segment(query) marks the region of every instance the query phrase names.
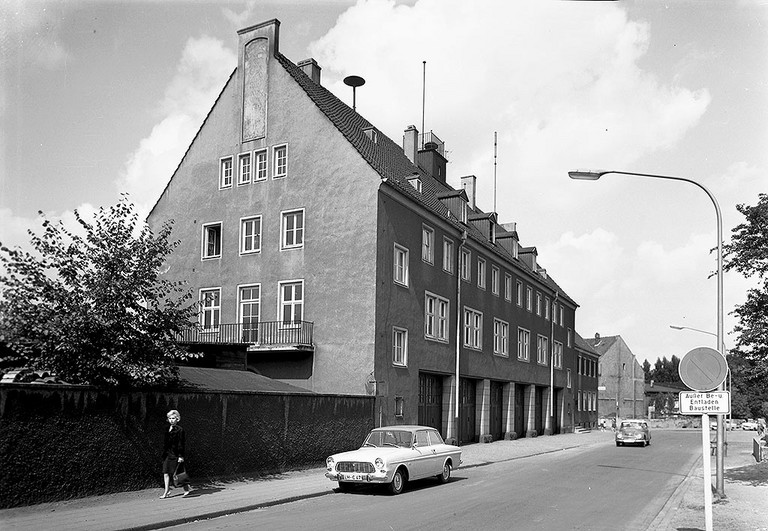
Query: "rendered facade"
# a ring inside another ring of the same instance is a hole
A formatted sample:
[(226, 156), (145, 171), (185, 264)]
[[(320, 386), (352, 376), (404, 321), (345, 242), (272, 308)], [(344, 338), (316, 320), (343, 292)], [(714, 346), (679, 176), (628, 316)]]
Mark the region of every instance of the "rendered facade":
[(600, 354), (598, 370), (600, 389), (598, 395), (598, 413), (600, 417), (635, 418), (648, 416), (645, 404), (645, 388), (643, 368), (622, 338), (618, 336), (597, 337), (593, 339), (586, 340), (591, 347)]
[(249, 370), (319, 393), (377, 396), (377, 425), (420, 423), (437, 427), (445, 437), (464, 442), (570, 431), (578, 424), (594, 425), (597, 413), (580, 398), (597, 392), (597, 373), (585, 371), (579, 360), (597, 354), (576, 353), (575, 303), (537, 263), (536, 247), (521, 247), (514, 223), (499, 224), (495, 213), (482, 211), (475, 203), (476, 177), (463, 176), (460, 191), (447, 184), (444, 143), (434, 133), (420, 134), (414, 126), (405, 126), (402, 145), (394, 142), (321, 85), (321, 69), (312, 59), (294, 64), (279, 52), (279, 21), (273, 20), (239, 31), (239, 63), (149, 216), (151, 226), (174, 219), (174, 237), (182, 242), (169, 260), (168, 278), (188, 281), (201, 304), (200, 321), (183, 340), (208, 353), (212, 364)]

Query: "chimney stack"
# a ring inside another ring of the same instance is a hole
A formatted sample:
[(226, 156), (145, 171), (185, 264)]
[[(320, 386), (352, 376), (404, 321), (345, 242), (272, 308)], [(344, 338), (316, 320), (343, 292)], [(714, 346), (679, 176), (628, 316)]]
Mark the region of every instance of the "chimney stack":
[(476, 176), (472, 175), (461, 177), (462, 188), (465, 192), (467, 196), (468, 202), (469, 207), (473, 210), (475, 209), (476, 189)]
[(407, 157), (413, 164), (417, 164), (418, 142), (418, 131), (414, 125), (409, 125), (404, 132), (403, 141), (403, 149)]
[(299, 62), (297, 65), (315, 84), (320, 85), (321, 75), (321, 68), (313, 58), (309, 58)]

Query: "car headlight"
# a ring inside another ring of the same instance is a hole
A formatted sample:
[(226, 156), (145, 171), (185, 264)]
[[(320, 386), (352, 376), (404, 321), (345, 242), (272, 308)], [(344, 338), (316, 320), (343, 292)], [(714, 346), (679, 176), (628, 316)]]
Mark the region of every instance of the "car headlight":
[(334, 458), (329, 456), (326, 460), (326, 465), (328, 470), (331, 471), (333, 470), (334, 466)]
[(384, 460), (381, 458), (376, 458), (374, 462), (374, 466), (378, 469), (380, 469), (384, 468)]

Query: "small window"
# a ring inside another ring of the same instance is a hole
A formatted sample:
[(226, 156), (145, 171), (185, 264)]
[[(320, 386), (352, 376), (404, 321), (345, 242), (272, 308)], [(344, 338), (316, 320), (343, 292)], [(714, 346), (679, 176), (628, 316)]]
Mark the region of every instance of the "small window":
[(295, 249), (303, 247), (304, 225), (304, 209), (282, 212), (282, 226), (281, 249)]
[(565, 325), (564, 320), (564, 309), (563, 305), (560, 305), (559, 309), (560, 313), (559, 320), (561, 321), (559, 322), (560, 326), (564, 326)]
[(527, 330), (522, 328), (518, 328), (518, 359), (522, 361), (529, 361), (530, 353), (530, 332)]
[(404, 414), (404, 398), (401, 396), (395, 396), (395, 416), (398, 418), (403, 418)]
[(426, 430), (421, 430), (416, 432), (415, 437), (415, 442), (416, 446), (421, 447), (425, 447), (429, 446), (429, 438)]
[(567, 345), (569, 348), (573, 346), (573, 332), (571, 328), (568, 328), (567, 331)]
[(254, 152), (254, 160), (255, 168), (254, 181), (263, 181), (267, 179), (268, 170), (267, 155), (267, 151), (268, 150), (264, 149), (259, 151)]
[(258, 253), (261, 249), (261, 216), (255, 216), (241, 219), (241, 223), (240, 254)]
[(449, 301), (444, 298), (426, 291), (425, 296), (425, 338), (444, 342), (448, 342), (449, 320)]
[(548, 365), (548, 348), (549, 350), (548, 342), (548, 338), (541, 335), (537, 335), (537, 363), (541, 365)]
[(563, 344), (557, 341), (554, 341), (553, 356), (553, 366), (558, 369), (562, 369), (563, 355)]
[(452, 274), (454, 270), (454, 245), (453, 241), (447, 238), (443, 238), (443, 270), (450, 274)]
[(493, 295), (499, 296), (500, 272), (499, 268), (495, 266), (492, 266), (491, 285)]
[(202, 244), (202, 259), (212, 259), (221, 257), (222, 241), (222, 223), (212, 223), (203, 225)]
[(572, 378), (571, 369), (566, 369), (567, 379), (567, 388), (572, 388)]
[(511, 302), (512, 298), (512, 278), (510, 275), (505, 273), (504, 280), (504, 297), (506, 301)]
[(477, 269), (477, 284), (479, 288), (484, 290), (486, 287), (486, 261), (482, 258), (478, 258)]
[(542, 314), (542, 295), (539, 291), (536, 294), (536, 315), (541, 316)]
[(413, 177), (408, 179), (408, 181), (414, 189), (420, 193), (422, 192), (422, 182), (420, 178), (418, 177)]
[(532, 288), (530, 287), (526, 287), (526, 307), (527, 311), (531, 312), (532, 310)]
[(250, 184), (252, 175), (251, 157), (251, 153), (243, 153), (238, 156), (238, 185)]
[(501, 356), (507, 357), (509, 353), (509, 324), (506, 322), (499, 319), (494, 319), (494, 354)]
[(286, 177), (287, 173), (287, 145), (282, 145), (280, 146), (275, 146), (273, 153), (273, 177), (274, 179)]
[(471, 252), (465, 249), (461, 249), (461, 260), (460, 264), (461, 274), (461, 279), (468, 282), (471, 281)]
[(517, 306), (522, 307), (523, 305), (523, 285), (521, 281), (516, 281), (516, 298)]
[(550, 320), (551, 316), (550, 305), (550, 299), (549, 297), (545, 297), (544, 310), (545, 314), (545, 318), (546, 320)]
[(199, 293), (199, 298), (201, 309), (200, 316), (200, 324), (204, 331), (208, 332), (217, 331), (219, 327), (220, 322), (221, 302), (220, 298), (221, 288), (211, 288), (209, 289), (201, 289)]
[(482, 332), (483, 314), (480, 312), (469, 308), (465, 308), (464, 315), (464, 346), (470, 348), (480, 350), (482, 349)]
[(230, 155), (229, 157), (220, 158), (220, 180), (219, 187), (223, 189), (226, 188), (230, 188), (232, 185), (233, 159)]
[(408, 343), (407, 330), (401, 328), (393, 327), (393, 334), (392, 338), (393, 344), (392, 350), (393, 354), (393, 364), (397, 366), (407, 366)]
[(393, 260), (394, 258), (393, 278), (395, 283), (405, 286), (408, 286), (409, 269), (408, 260), (408, 256), (409, 252), (407, 248), (394, 244), (394, 253)]
[(432, 264), (434, 263), (434, 230), (426, 225), (422, 225), (422, 260), (427, 263)]

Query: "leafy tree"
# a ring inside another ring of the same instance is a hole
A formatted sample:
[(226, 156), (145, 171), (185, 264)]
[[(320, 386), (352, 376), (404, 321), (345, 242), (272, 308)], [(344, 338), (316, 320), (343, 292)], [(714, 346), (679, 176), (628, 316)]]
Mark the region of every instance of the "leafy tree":
[(642, 365), (644, 373), (644, 379), (645, 383), (649, 383), (651, 379), (651, 371), (652, 371), (650, 363), (646, 358), (643, 363)]
[(67, 230), (61, 221), (54, 223), (43, 216), (41, 236), (29, 230), (34, 254), (0, 245), (0, 341), (11, 349), (16, 362), (36, 370), (48, 370), (68, 382), (109, 387), (169, 384), (177, 378), (176, 362), (192, 356), (175, 342), (175, 334), (188, 324), (196, 309), (189, 291), (184, 289), (181, 282), (172, 282), (162, 278), (161, 271), (165, 259), (179, 243), (169, 241), (173, 223), (164, 224), (156, 235), (145, 223), (139, 223), (133, 206), (124, 195), (117, 204), (107, 209), (100, 208), (92, 222), (87, 222), (76, 210), (75, 217), (79, 226), (77, 232)]
[(754, 206), (739, 204), (736, 208), (745, 217), (745, 221), (732, 230), (731, 242), (724, 245), (724, 271), (736, 270), (747, 278), (757, 277), (758, 286), (747, 291), (747, 300), (732, 312), (738, 317), (739, 321), (735, 328), (737, 335), (736, 348), (744, 354), (745, 358), (755, 363), (755, 371), (752, 375), (752, 379), (764, 379), (768, 374), (768, 194), (759, 194), (758, 204)]

